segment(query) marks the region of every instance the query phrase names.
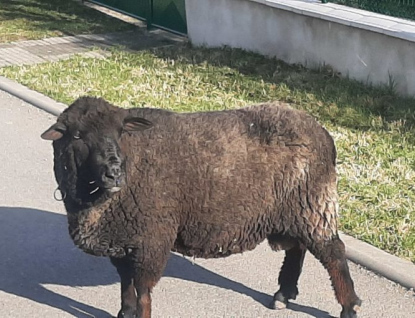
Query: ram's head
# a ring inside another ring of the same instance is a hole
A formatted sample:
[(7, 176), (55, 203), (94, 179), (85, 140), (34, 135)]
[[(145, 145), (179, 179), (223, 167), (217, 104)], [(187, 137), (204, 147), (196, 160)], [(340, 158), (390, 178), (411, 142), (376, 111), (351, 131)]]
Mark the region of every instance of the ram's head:
[(77, 100), (62, 113), (54, 124), (41, 135), (44, 140), (53, 140), (54, 154), (54, 164), (55, 176), (63, 196), (67, 196), (77, 201), (86, 202), (91, 202), (101, 195), (118, 192), (125, 183), (125, 155), (120, 144), (123, 134), (144, 130), (152, 126), (150, 122), (143, 118), (131, 116), (127, 110), (113, 106), (102, 99), (83, 97)]

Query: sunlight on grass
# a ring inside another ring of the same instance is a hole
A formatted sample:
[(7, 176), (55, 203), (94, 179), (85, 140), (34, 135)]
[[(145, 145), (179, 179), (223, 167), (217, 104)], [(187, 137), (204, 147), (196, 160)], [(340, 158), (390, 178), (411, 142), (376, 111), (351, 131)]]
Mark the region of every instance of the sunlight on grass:
[(156, 107), (181, 111), (194, 111), (236, 108), (253, 103), (274, 100), (290, 102), (295, 107), (310, 112), (329, 130), (335, 139), (338, 150), (339, 191), (341, 201), (341, 227), (343, 231), (399, 256), (415, 261), (415, 194), (413, 182), (415, 178), (415, 117), (414, 113), (415, 103), (413, 99), (398, 97), (388, 89), (372, 88), (353, 81), (338, 78), (330, 69), (311, 71), (298, 66), (289, 66), (280, 61), (237, 50), (224, 49), (220, 50), (197, 49), (184, 45), (131, 53), (113, 49), (110, 57), (101, 60), (77, 57), (64, 61), (31, 66), (2, 68), (0, 73), (64, 103), (70, 103), (76, 98), (84, 94), (101, 96), (122, 107)]
[(124, 22), (82, 5), (79, 1), (69, 0), (0, 0), (0, 42), (8, 42), (22, 40), (40, 39), (55, 36), (70, 35), (90, 33), (100, 33), (121, 31), (134, 28), (133, 26)]

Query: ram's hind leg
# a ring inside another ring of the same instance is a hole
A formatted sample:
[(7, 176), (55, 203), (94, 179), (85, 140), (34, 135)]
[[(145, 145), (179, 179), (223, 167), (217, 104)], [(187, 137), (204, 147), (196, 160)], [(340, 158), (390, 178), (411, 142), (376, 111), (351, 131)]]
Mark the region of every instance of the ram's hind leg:
[(110, 258), (112, 263), (116, 268), (121, 280), (121, 309), (118, 314), (117, 318), (136, 318), (136, 307), (137, 299), (133, 282), (134, 274), (133, 262), (129, 258), (125, 257), (123, 258)]
[(354, 288), (354, 284), (350, 274), (345, 254), (345, 246), (338, 236), (336, 236), (331, 240), (318, 243), (316, 242), (311, 244), (308, 248), (324, 266), (327, 270), (331, 279), (337, 300), (342, 305), (342, 310), (340, 318), (357, 318), (356, 312), (360, 309), (361, 301), (356, 294)]
[(280, 288), (275, 294), (270, 307), (274, 309), (282, 309), (286, 307), (290, 299), (295, 300), (298, 294), (298, 289), (297, 285), (299, 277), (301, 273), (306, 249), (295, 240), (287, 237), (270, 236), (268, 239), (272, 249), (277, 251), (281, 249), (285, 249), (285, 258), (280, 272), (278, 281)]

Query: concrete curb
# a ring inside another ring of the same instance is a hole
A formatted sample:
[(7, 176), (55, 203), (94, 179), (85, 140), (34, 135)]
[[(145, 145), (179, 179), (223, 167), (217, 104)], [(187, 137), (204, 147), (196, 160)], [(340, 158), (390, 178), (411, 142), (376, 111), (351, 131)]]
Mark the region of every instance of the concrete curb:
[(346, 255), (348, 259), (355, 263), (359, 264), (376, 273), (407, 288), (415, 290), (415, 265), (411, 262), (392, 255), (369, 244), (347, 235), (340, 233), (340, 236), (346, 246)]
[(57, 102), (50, 98), (44, 95), (30, 89), (26, 87), (7, 78), (0, 76), (0, 89), (25, 101), (53, 115), (57, 116), (68, 106), (64, 104)]
[[(359, 264), (372, 271), (386, 278), (399, 284), (404, 287), (415, 290), (415, 265), (409, 261), (404, 260), (383, 251), (371, 245), (354, 238), (343, 233), (339, 234), (346, 246), (346, 255), (348, 259), (355, 263)], [(0, 89), (25, 101), (53, 115), (57, 116), (68, 106), (57, 102), (52, 99), (4, 77), (0, 77)]]

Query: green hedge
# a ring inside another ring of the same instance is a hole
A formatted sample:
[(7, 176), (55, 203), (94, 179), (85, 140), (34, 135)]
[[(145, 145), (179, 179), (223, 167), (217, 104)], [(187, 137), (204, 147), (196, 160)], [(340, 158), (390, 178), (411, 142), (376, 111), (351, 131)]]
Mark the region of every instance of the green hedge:
[(387, 15), (397, 17), (413, 20), (415, 20), (415, 0), (323, 0), (323, 2), (330, 2), (345, 5), (351, 7), (362, 9)]

